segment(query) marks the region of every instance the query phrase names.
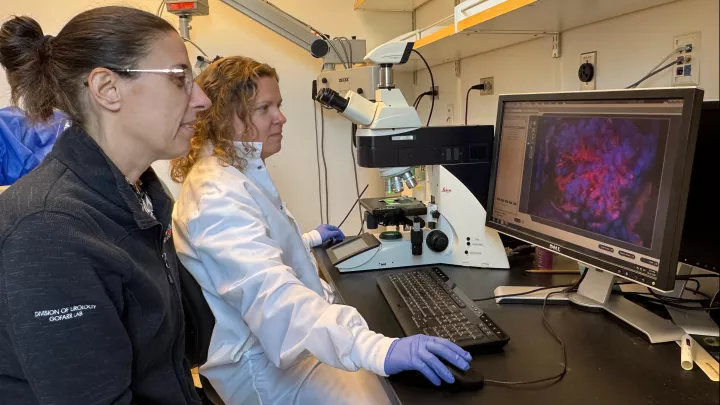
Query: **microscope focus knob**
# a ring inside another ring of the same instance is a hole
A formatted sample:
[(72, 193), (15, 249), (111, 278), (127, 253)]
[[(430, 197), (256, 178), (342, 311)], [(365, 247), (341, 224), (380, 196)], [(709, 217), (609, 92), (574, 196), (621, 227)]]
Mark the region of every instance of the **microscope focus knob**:
[(435, 210), (431, 212), (431, 215), (433, 219), (439, 219), (440, 217), (440, 215), (439, 211)]
[(440, 253), (447, 249), (449, 244), (449, 240), (446, 234), (439, 230), (432, 230), (428, 235), (426, 239), (426, 243), (429, 249), (436, 252)]

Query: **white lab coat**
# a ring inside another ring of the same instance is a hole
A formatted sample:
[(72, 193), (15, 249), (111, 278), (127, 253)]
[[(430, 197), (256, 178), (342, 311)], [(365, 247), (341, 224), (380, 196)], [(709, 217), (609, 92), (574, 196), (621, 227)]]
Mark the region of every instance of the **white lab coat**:
[(261, 144), (247, 145), (237, 142), (236, 151), (247, 159), (247, 169), (242, 172), (231, 166), (225, 166), (209, 152), (195, 164), (184, 183), (173, 214), (174, 239), (179, 258), (198, 282), (216, 318), (207, 363), (199, 369), (228, 405), (271, 404), (363, 404), (387, 403), (387, 397), (381, 389), (377, 378), (368, 373), (346, 373), (362, 369), (385, 376), (384, 361), (393, 339), (371, 331), (357, 310), (348, 306), (332, 304), (333, 296), (330, 287), (321, 280), (310, 247), (322, 243), (317, 230), (302, 236), (294, 218), (282, 201), (260, 156)]

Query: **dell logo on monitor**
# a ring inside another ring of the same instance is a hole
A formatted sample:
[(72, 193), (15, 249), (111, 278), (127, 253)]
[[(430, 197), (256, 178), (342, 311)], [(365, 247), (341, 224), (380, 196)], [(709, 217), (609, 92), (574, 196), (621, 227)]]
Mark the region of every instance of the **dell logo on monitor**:
[(560, 252), (560, 247), (556, 245), (552, 244), (550, 244), (549, 247), (552, 250), (558, 252)]

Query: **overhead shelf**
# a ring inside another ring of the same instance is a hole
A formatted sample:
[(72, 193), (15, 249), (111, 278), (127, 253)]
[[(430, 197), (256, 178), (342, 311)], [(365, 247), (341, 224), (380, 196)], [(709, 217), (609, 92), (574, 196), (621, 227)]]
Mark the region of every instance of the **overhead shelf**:
[(354, 4), (354, 10), (379, 11), (413, 11), (431, 0), (356, 0)]
[[(537, 38), (556, 34), (571, 29), (635, 12), (673, 2), (679, 0), (509, 0), (459, 21), (449, 17), (452, 24), (416, 41), (414, 48), (421, 52), (431, 66), (450, 62)], [(416, 70), (424, 68), (424, 64), (414, 57), (405, 66), (398, 66), (399, 70)], [(549, 58), (552, 52), (548, 49)]]

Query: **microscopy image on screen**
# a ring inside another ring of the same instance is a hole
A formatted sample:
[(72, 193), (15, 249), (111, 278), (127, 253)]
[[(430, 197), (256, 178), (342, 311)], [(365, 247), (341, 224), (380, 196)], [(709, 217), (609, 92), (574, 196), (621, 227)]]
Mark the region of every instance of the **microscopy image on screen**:
[(647, 248), (651, 247), (668, 125), (667, 117), (658, 118), (553, 116), (539, 117), (533, 160), (533, 170), (527, 207), (529, 215)]

